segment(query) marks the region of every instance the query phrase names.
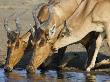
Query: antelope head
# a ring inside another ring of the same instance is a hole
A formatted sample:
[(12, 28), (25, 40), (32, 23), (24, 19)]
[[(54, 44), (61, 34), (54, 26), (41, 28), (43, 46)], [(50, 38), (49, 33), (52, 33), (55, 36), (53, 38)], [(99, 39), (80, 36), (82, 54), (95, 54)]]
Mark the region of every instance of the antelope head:
[[(53, 22), (52, 22), (52, 25), (50, 25), (50, 23), (51, 21), (50, 20), (51, 20), (51, 18), (48, 12), (48, 6), (44, 4), (44, 5), (40, 5), (39, 7), (38, 6), (36, 10), (33, 10), (32, 14), (33, 14), (33, 18), (34, 18), (35, 24), (34, 28), (35, 28), (35, 36), (34, 36), (34, 43), (36, 44), (34, 45), (35, 47), (34, 47), (34, 53), (33, 53), (33, 56), (32, 59), (30, 61), (29, 65), (27, 66), (27, 71), (28, 73), (35, 73), (35, 69), (38, 68), (44, 61), (49, 56), (49, 53), (51, 53), (52, 50), (51, 48), (53, 43), (54, 43), (51, 41), (53, 37), (53, 39), (56, 32), (56, 28), (55, 27), (57, 26), (55, 24), (53, 24)], [(44, 10), (42, 11), (42, 9)], [(43, 12), (41, 13), (41, 11)], [(40, 15), (39, 13), (41, 13)], [(42, 16), (42, 14), (44, 15)], [(52, 27), (50, 28), (50, 26)], [(38, 12), (40, 12), (38, 13)], [(46, 16), (44, 17), (44, 16)], [(49, 27), (49, 28), (48, 28)]]
[(30, 29), (27, 33), (20, 37), (20, 32), (21, 28), (20, 30), (21, 26), (19, 22), (19, 18), (16, 18), (15, 21), (17, 29), (13, 31), (12, 32), (8, 26), (8, 19), (5, 19), (4, 26), (7, 32), (7, 39), (8, 37), (7, 46), (7, 55), (6, 62), (4, 68), (5, 71), (8, 72), (12, 71), (13, 67), (17, 64), (22, 57), (24, 53), (24, 51), (26, 48), (29, 42), (30, 37), (32, 37), (32, 29)]

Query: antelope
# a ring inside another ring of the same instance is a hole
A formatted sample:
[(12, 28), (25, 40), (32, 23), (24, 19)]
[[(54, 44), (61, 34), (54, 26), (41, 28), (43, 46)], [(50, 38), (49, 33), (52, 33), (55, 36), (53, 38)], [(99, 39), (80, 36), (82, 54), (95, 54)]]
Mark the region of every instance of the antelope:
[(21, 26), (19, 22), (19, 18), (17, 17), (15, 20), (17, 29), (12, 31), (8, 26), (8, 22), (9, 18), (6, 18), (4, 22), (4, 26), (6, 31), (7, 31), (7, 39), (8, 37), (7, 46), (7, 55), (6, 62), (4, 67), (5, 71), (12, 71), (13, 67), (17, 64), (22, 57), (24, 53), (25, 50), (27, 49), (32, 50), (33, 46), (32, 48), (31, 38), (32, 40), (32, 34), (33, 28), (32, 28), (26, 33), (20, 37), (20, 30)]
[[(52, 51), (52, 49), (58, 49), (66, 46), (70, 44), (75, 43), (81, 40), (89, 33), (93, 31), (95, 31), (99, 33), (99, 34), (95, 41), (96, 44), (94, 49), (90, 48), (90, 51), (88, 48), (89, 54), (87, 55), (91, 55), (88, 58), (86, 69), (88, 71), (89, 71), (94, 67), (97, 55), (103, 39), (104, 39), (103, 34), (104, 33), (106, 33), (107, 37), (108, 44), (110, 44), (109, 39), (109, 17), (110, 11), (108, 9), (110, 8), (110, 4), (109, 0), (103, 1), (105, 0), (87, 0), (87, 3), (83, 4), (85, 0), (84, 0), (72, 15), (72, 16), (65, 20), (67, 21), (66, 26), (67, 26), (70, 33), (69, 33), (70, 35), (69, 36), (65, 35), (66, 36), (57, 38), (61, 31), (61, 28), (65, 27), (64, 24), (60, 25), (61, 24), (57, 23), (59, 21), (52, 23), (52, 18), (50, 15), (51, 21), (46, 21), (42, 22), (39, 17), (41, 17), (38, 15), (41, 15), (42, 16), (41, 18), (46, 15), (42, 15), (38, 13), (37, 15), (34, 15), (36, 30), (35, 34), (36, 33), (41, 33), (40, 39), (37, 39), (36, 37), (34, 53), (32, 59), (30, 63), (27, 67), (27, 71), (30, 72), (35, 72), (35, 69), (39, 67), (42, 63), (49, 55)], [(36, 34), (35, 36), (37, 37), (40, 36)], [(40, 30), (44, 31), (43, 32), (43, 33), (39, 31)], [(42, 24), (46, 24), (45, 26)], [(58, 17), (56, 16), (55, 16), (56, 18)], [(75, 2), (74, 4), (76, 4)], [(103, 14), (100, 14), (101, 13)], [(44, 51), (45, 50), (47, 51)]]
[[(53, 6), (50, 5), (48, 8), (48, 6), (44, 6), (38, 9), (35, 9), (34, 13), (33, 11), (33, 17), (35, 21), (36, 30), (35, 31), (35, 46), (34, 53), (29, 65), (27, 67), (27, 72), (31, 72), (34, 73), (36, 68), (38, 68), (45, 60), (49, 55), (49, 53), (53, 52), (52, 49), (54, 49), (54, 43), (56, 44), (59, 40), (59, 38), (57, 38), (61, 31), (61, 29), (63, 29), (64, 22), (69, 18), (67, 17), (66, 19), (67, 13), (65, 12), (60, 12), (60, 10), (59, 7), (63, 6), (58, 3), (57, 3)], [(87, 8), (86, 16), (90, 14), (91, 11), (92, 13), (92, 10), (97, 3), (98, 2), (90, 0), (90, 2), (86, 0), (80, 0), (80, 4), (76, 7), (73, 8), (75, 9), (74, 12), (71, 14), (73, 14), (75, 18), (77, 14), (81, 16), (83, 16), (80, 14), (85, 12), (83, 12), (86, 7), (87, 4), (89, 8), (92, 8), (90, 9)], [(76, 2), (73, 2), (75, 3), (70, 5), (74, 5), (77, 4), (77, 0)], [(56, 8), (58, 8), (59, 11), (57, 11), (56, 12)], [(46, 10), (43, 13), (42, 9)], [(64, 0), (61, 0), (60, 4), (62, 1)], [(64, 18), (63, 20), (63, 16), (64, 14)], [(74, 19), (73, 17), (70, 19)], [(69, 2), (69, 1), (67, 2), (70, 4)], [(60, 21), (58, 20), (59, 18), (60, 20)], [(60, 24), (63, 23), (62, 25)], [(59, 4), (60, 6), (58, 6)], [(71, 6), (67, 6), (69, 7)], [(50, 11), (51, 9), (51, 13)], [(57, 48), (56, 46), (55, 48)], [(47, 12), (48, 11), (50, 12)], [(60, 42), (59, 43), (60, 45)]]
[(56, 42), (54, 44), (53, 48), (59, 49), (60, 48), (76, 42), (81, 40), (84, 37), (90, 32), (94, 31), (99, 32), (99, 34), (97, 38), (95, 44), (96, 42), (95, 48), (92, 49), (92, 51), (90, 51), (90, 53), (92, 57), (91, 61), (87, 63), (91, 63), (87, 65), (87, 69), (85, 70), (89, 71), (95, 66), (96, 58), (101, 45), (102, 41), (105, 37), (106, 36), (107, 41), (110, 48), (110, 22), (109, 23), (110, 19), (110, 9), (109, 11), (110, 5), (110, 1), (108, 0), (95, 0), (93, 1), (97, 1), (97, 3), (92, 10), (88, 15), (86, 15), (87, 9), (86, 11), (87, 6), (85, 9), (78, 17), (77, 15), (75, 19), (74, 15), (70, 17), (67, 21), (67, 25), (68, 29), (70, 32), (70, 36), (66, 36), (58, 38)]
[[(87, 4), (87, 0), (79, 0), (81, 1), (71, 0), (68, 1), (64, 0), (60, 0), (60, 1), (50, 4), (45, 4), (47, 5), (43, 4), (39, 5), (39, 7), (33, 11), (33, 15), (35, 22), (36, 29), (35, 32), (35, 48), (33, 56), (31, 61), (29, 65), (28, 67), (27, 65), (27, 70), (29, 73), (29, 69), (31, 73), (33, 69), (33, 72), (35, 72), (35, 68), (38, 68), (42, 63), (48, 56), (51, 51), (51, 46), (49, 45), (52, 45), (55, 41), (56, 40), (60, 30), (61, 30), (61, 28), (57, 28), (58, 27), (75, 12), (76, 12), (77, 9), (81, 8), (83, 11), (84, 6)], [(55, 29), (56, 27), (58, 32), (56, 33), (55, 34), (56, 30)], [(94, 4), (90, 6), (92, 7), (94, 7), (92, 6), (96, 3), (94, 3)], [(46, 49), (48, 51), (42, 51)], [(76, 4), (73, 3), (78, 3)], [(90, 9), (89, 11), (91, 11)], [(37, 62), (39, 63), (36, 63)]]

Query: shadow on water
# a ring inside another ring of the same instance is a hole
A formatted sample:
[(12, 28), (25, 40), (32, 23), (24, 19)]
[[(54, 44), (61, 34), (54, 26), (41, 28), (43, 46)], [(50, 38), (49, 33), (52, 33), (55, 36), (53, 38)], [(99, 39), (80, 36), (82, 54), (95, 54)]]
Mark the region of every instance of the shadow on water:
[(91, 73), (81, 72), (77, 72), (65, 71), (61, 72), (60, 70), (60, 72), (56, 71), (51, 71), (50, 69), (47, 73), (46, 71), (45, 74), (40, 74), (40, 73), (37, 69), (36, 74), (31, 75), (27, 74), (26, 74), (25, 70), (18, 71), (17, 69), (16, 71), (14, 70), (13, 72), (9, 73), (4, 73), (2, 68), (0, 71), (0, 82), (110, 82), (110, 76), (109, 74), (101, 73), (93, 73), (89, 72)]
[[(84, 66), (87, 59), (87, 53), (86, 52), (67, 52), (67, 53), (65, 53), (66, 54), (61, 62), (61, 64), (64, 64), (67, 63), (66, 65), (69, 69), (70, 67), (75, 67), (75, 68), (84, 69)], [(107, 55), (100, 53), (98, 55), (97, 59), (96, 59), (96, 63), (102, 62), (101, 61), (103, 61), (103, 60), (109, 60), (110, 63), (110, 56), (107, 56)], [(98, 68), (110, 68), (110, 64), (106, 64), (106, 65), (101, 65)], [(67, 62), (68, 62), (68, 63)], [(97, 67), (96, 67), (97, 68)]]
[[(84, 69), (84, 67), (87, 57), (87, 53), (85, 52), (66, 52), (63, 58), (60, 63), (63, 64), (67, 63), (66, 66), (69, 67), (73, 67), (81, 69)], [(41, 67), (43, 66), (47, 69), (52, 69), (52, 70), (57, 68), (58, 62), (58, 57), (61, 55), (55, 54), (53, 55), (48, 57), (44, 63), (42, 63), (44, 64), (40, 66), (40, 69), (44, 69)], [(22, 58), (20, 62), (14, 67), (17, 68), (25, 68), (26, 66), (29, 62), (29, 61), (32, 56), (32, 52), (25, 52), (25, 54)], [(105, 59), (105, 60), (109, 59), (110, 61), (110, 56), (106, 56), (105, 54), (99, 53), (97, 58), (96, 63), (100, 62)], [(107, 66), (110, 67), (110, 65)]]

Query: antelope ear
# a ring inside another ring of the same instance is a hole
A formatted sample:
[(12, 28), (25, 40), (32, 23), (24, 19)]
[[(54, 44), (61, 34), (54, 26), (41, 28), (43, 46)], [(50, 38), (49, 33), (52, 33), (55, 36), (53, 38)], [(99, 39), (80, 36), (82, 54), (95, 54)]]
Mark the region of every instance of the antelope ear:
[(34, 38), (35, 34), (35, 28), (30, 24), (31, 29), (30, 30), (31, 33), (33, 38)]
[(29, 33), (25, 34), (21, 39), (23, 40), (21, 41), (28, 42), (31, 35), (31, 33)]
[(28, 37), (21, 39), (25, 42), (28, 42), (29, 38), (30, 37)]
[(26, 37), (22, 39), (24, 42), (28, 42), (29, 40), (29, 36)]
[(56, 32), (56, 25), (55, 23), (52, 27), (52, 28), (49, 29), (49, 39), (53, 38)]
[(16, 24), (16, 29), (17, 27), (16, 32), (19, 36), (20, 35), (21, 27), (21, 23), (20, 25), (19, 18), (17, 16), (15, 20)]
[(60, 36), (70, 36), (70, 32), (67, 26), (66, 21), (64, 22), (64, 26), (61, 32)]

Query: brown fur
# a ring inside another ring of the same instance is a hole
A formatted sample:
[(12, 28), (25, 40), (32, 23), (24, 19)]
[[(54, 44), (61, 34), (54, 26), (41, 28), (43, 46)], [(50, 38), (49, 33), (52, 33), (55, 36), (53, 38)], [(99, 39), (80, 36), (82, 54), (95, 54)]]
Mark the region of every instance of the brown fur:
[(27, 47), (29, 39), (31, 35), (31, 33), (29, 30), (27, 33), (20, 37), (17, 37), (12, 43), (10, 39), (7, 44), (8, 44), (7, 49), (8, 49), (7, 53), (7, 57), (6, 62), (4, 67), (6, 70), (7, 71), (11, 71), (14, 66), (19, 62), (23, 55), (25, 50)]
[[(44, 32), (47, 36), (46, 37), (46, 43), (44, 43), (45, 45), (41, 47), (39, 46), (40, 40), (35, 43), (37, 45), (39, 45), (35, 47), (35, 51), (33, 52), (35, 52), (33, 56), (34, 60), (33, 58), (32, 61), (37, 61), (35, 62), (31, 62), (31, 63), (28, 67), (27, 66), (28, 70), (32, 70), (27, 72), (35, 72), (35, 68), (38, 68), (41, 63), (49, 56), (49, 54), (51, 51), (51, 49), (55, 41), (56, 41), (59, 34), (59, 33), (63, 27), (63, 25), (61, 26), (59, 26), (73, 14), (75, 18), (76, 17), (78, 16), (76, 16), (77, 14), (80, 15), (82, 17), (81, 13), (85, 13), (82, 11), (85, 9), (88, 2), (88, 1), (85, 0), (81, 1), (80, 0), (77, 4), (75, 0), (68, 0), (70, 1), (64, 0), (60, 0), (60, 2), (55, 4), (54, 6), (50, 6), (51, 12), (48, 13), (51, 14), (51, 19), (48, 19), (51, 21), (48, 21), (48, 25), (44, 25), (44, 28), (45, 26), (46, 30), (44, 30)], [(55, 24), (56, 26), (57, 32), (53, 37), (53, 38), (48, 37), (49, 29), (53, 27), (51, 26)], [(41, 24), (45, 22), (45, 21), (43, 22), (42, 20), (45, 16), (46, 18), (48, 17), (44, 15), (49, 15), (43, 11), (41, 7), (40, 13), (43, 12), (45, 13), (43, 14), (38, 14), (38, 16), (37, 16), (39, 20), (41, 23)], [(92, 12), (91, 11), (96, 3), (97, 2), (93, 3), (92, 4), (92, 0), (91, 1), (92, 5), (91, 3), (90, 5), (92, 9), (88, 10), (87, 11), (86, 16), (90, 13), (88, 12)], [(47, 55), (43, 55), (47, 53), (46, 52), (45, 50), (46, 48), (49, 49), (50, 52), (48, 52)], [(45, 9), (45, 11), (49, 10), (45, 8), (49, 8), (45, 6), (43, 9)], [(48, 41), (47, 37), (50, 38)], [(45, 52), (45, 53), (41, 53), (41, 52)], [(39, 57), (41, 57), (40, 59), (39, 61)], [(78, 11), (82, 10), (81, 11), (81, 12)], [(69, 20), (70, 24), (72, 21), (70, 22)], [(40, 27), (41, 29), (43, 28), (41, 27)], [(48, 45), (50, 46), (45, 46)], [(36, 32), (38, 32), (37, 30)], [(37, 52), (39, 53), (36, 53)]]
[(98, 1), (97, 3), (92, 10), (87, 16), (86, 13), (87, 8), (86, 10), (85, 8), (85, 12), (84, 10), (82, 14), (81, 12), (81, 16), (79, 15), (80, 16), (76, 16), (72, 15), (68, 21), (67, 19), (67, 23), (68, 29), (69, 29), (71, 33), (70, 37), (64, 36), (66, 37), (60, 38), (58, 39), (54, 45), (54, 48), (60, 48), (68, 45), (72, 43), (74, 43), (80, 40), (84, 37), (90, 32), (93, 31), (100, 32), (100, 33), (97, 39), (96, 40), (96, 44), (95, 51), (93, 52), (89, 51), (91, 52), (89, 53), (93, 55), (93, 57), (91, 61), (89, 66), (87, 67), (87, 71), (91, 71), (89, 70), (92, 69), (94, 67), (97, 55), (103, 39), (104, 37), (102, 36), (104, 31), (107, 37), (107, 41), (110, 47), (110, 22), (109, 23), (110, 19), (110, 9), (109, 11), (110, 5), (110, 1), (108, 0), (95, 0)]
[[(38, 68), (41, 63), (43, 63), (43, 62), (48, 56), (51, 51), (52, 44), (54, 40), (52, 41), (48, 40), (50, 41), (47, 40), (51, 38), (49, 36), (48, 32), (49, 34), (49, 29), (53, 27), (54, 24), (55, 26), (55, 27), (60, 25), (61, 24), (68, 18), (72, 15), (75, 10), (79, 5), (77, 4), (71, 4), (76, 2), (74, 1), (76, 0), (68, 0), (70, 1), (64, 0), (60, 0), (60, 2), (55, 4), (53, 3), (56, 3), (52, 1), (52, 3), (46, 6), (46, 5), (40, 8), (42, 9), (38, 12), (38, 16), (37, 17), (41, 24), (47, 22), (48, 24), (49, 25), (44, 25), (44, 28), (46, 29), (47, 27), (47, 30), (45, 30), (44, 31), (44, 35), (46, 35), (45, 38), (43, 38), (45, 41), (46, 41), (43, 46), (39, 46), (40, 42), (41, 44), (41, 40), (42, 38), (39, 38), (41, 39), (36, 38), (35, 46), (36, 45), (34, 52), (33, 59), (32, 57), (31, 63), (27, 68), (28, 70), (26, 71), (31, 72), (32, 72), (32, 69), (35, 73), (35, 68)], [(40, 29), (36, 29), (36, 34), (38, 31), (41, 35), (41, 32), (38, 30)], [(47, 16), (49, 18), (48, 14), (49, 15), (51, 16), (49, 20), (47, 20)], [(38, 35), (35, 36), (38, 37), (40, 36)], [(41, 27), (40, 27), (41, 29), (43, 28)], [(47, 51), (44, 50), (48, 49), (47, 50)], [(35, 61), (37, 62), (32, 62)], [(40, 57), (40, 61), (39, 59)], [(86, 1), (85, 2), (86, 4)], [(66, 13), (67, 12), (69, 13)], [(45, 54), (47, 55), (44, 55)]]
[[(37, 16), (39, 20), (41, 23), (41, 24), (45, 22), (47, 19), (49, 14), (51, 14), (51, 19), (49, 19), (50, 21), (48, 22), (48, 26), (45, 27), (49, 29), (55, 24), (57, 25), (55, 26), (59, 26), (61, 24), (68, 18), (72, 15), (75, 10), (79, 5), (82, 2), (80, 2), (77, 4), (71, 4), (77, 2), (74, 0), (68, 0), (70, 1), (64, 0), (60, 0), (60, 2), (54, 1), (53, 1), (49, 3), (50, 7), (49, 9), (48, 7), (48, 5), (43, 6), (39, 12), (38, 16)], [(48, 49), (49, 51), (46, 51), (44, 52), (48, 54), (48, 55), (44, 55), (45, 57), (44, 56), (43, 61), (42, 58), (41, 59), (41, 60), (37, 61), (35, 65), (34, 64), (34, 68), (37, 68), (41, 63), (42, 62), (47, 58), (51, 49), (52, 43), (51, 41), (46, 41), (49, 39), (48, 35), (48, 31), (44, 31), (42, 34), (42, 30), (38, 29), (40, 30), (37, 29), (35, 41), (37, 41), (35, 45), (37, 46), (35, 48), (39, 48), (39, 52), (37, 49), (35, 49), (35, 52), (38, 52), (38, 54), (36, 53), (34, 54), (37, 54), (38, 57), (40, 54), (43, 54), (40, 56), (42, 57), (42, 55), (45, 53), (40, 53), (45, 49), (45, 50)], [(8, 67), (12, 68), (12, 67), (16, 65), (19, 60), (22, 56), (24, 52), (24, 50), (26, 47), (27, 46), (23, 47), (22, 48), (22, 39), (18, 39), (20, 38), (18, 36), (17, 43), (16, 41), (13, 43), (11, 44), (15, 46), (13, 46), (9, 47), (11, 48), (13, 52), (10, 54), (9, 61), (5, 66)], [(35, 59), (34, 56), (37, 56), (35, 55), (33, 56), (34, 59), (31, 61), (35, 61)], [(18, 54), (19, 54), (19, 58), (17, 59), (16, 59)], [(16, 48), (16, 42), (17, 44), (18, 48)], [(27, 41), (28, 41), (28, 39), (24, 39)], [(14, 56), (16, 56), (15, 60), (14, 57)], [(47, 10), (50, 9), (52, 11)], [(84, 5), (86, 2), (85, 0)], [(21, 47), (19, 47), (20, 45), (21, 45)], [(59, 20), (60, 18), (60, 22)], [(19, 42), (19, 46), (18, 45)], [(67, 12), (69, 13), (66, 13)], [(15, 51), (17, 52), (14, 52)], [(11, 65), (12, 64), (14, 65)]]

